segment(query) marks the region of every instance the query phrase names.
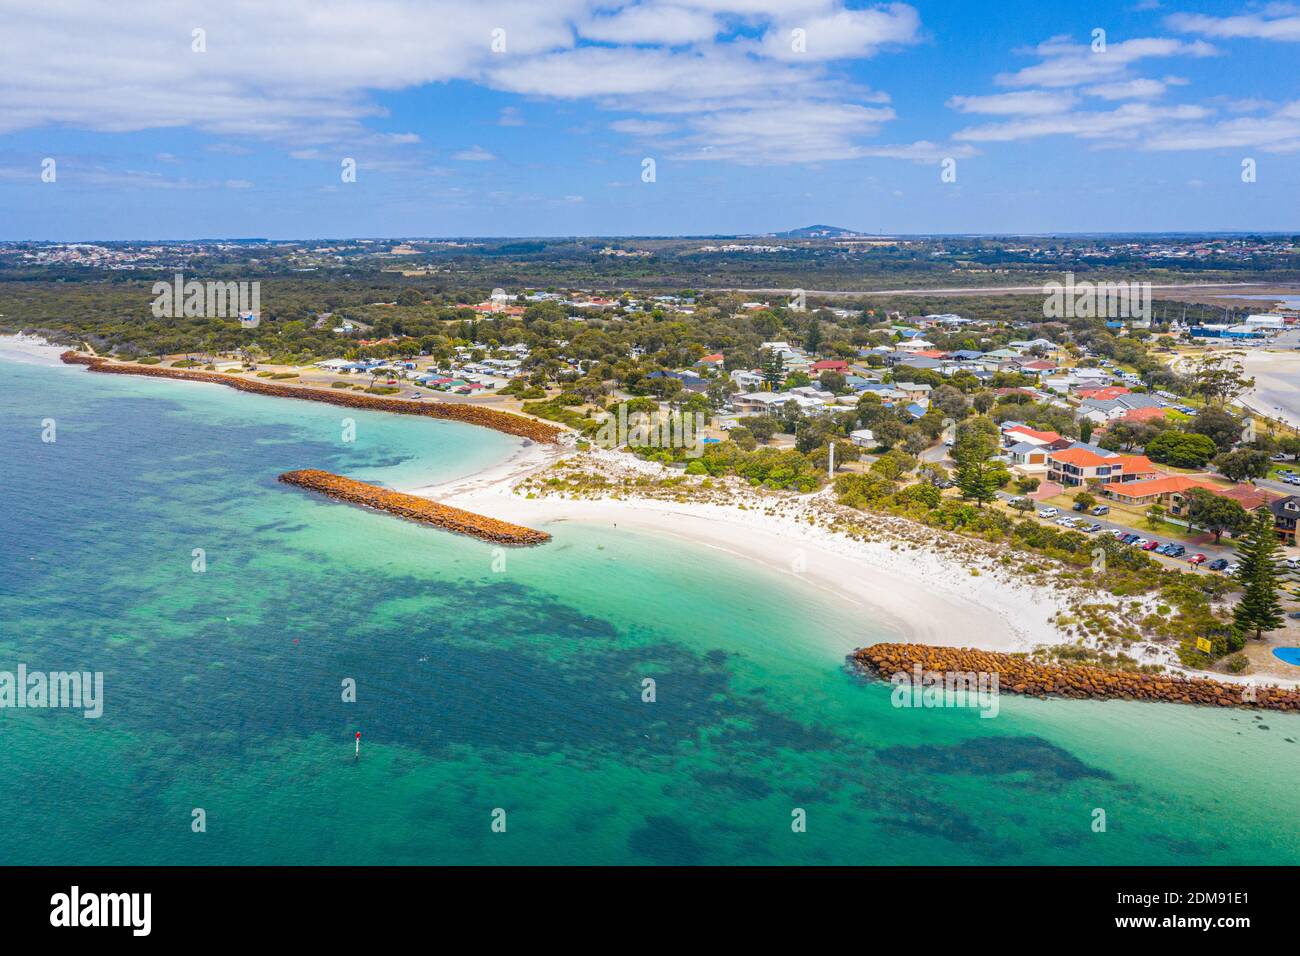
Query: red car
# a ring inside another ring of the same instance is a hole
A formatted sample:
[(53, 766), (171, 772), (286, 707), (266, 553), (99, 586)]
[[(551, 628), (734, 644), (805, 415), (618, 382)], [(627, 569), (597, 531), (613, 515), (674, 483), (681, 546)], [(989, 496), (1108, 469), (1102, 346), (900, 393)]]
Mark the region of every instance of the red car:
[(1191, 565), (1199, 565), (1207, 561), (1207, 556), (1199, 553), (1191, 556), (1188, 560)]
[(1145, 551), (1152, 551), (1161, 546), (1159, 541), (1151, 540), (1146, 543), (1141, 549)]

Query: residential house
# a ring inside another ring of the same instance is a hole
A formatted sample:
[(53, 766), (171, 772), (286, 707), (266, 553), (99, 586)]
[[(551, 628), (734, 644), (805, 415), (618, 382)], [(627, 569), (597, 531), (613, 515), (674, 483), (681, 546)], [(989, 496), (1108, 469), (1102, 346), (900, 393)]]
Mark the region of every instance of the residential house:
[(1080, 443), (1073, 447), (1050, 451), (1048, 458), (1048, 479), (1069, 487), (1075, 487), (1096, 484), (1107, 486), (1131, 482), (1139, 483), (1142, 478), (1157, 475), (1157, 471), (1146, 456), (1122, 456), (1099, 449), (1090, 449)]
[(903, 393), (909, 402), (928, 404), (932, 386), (926, 384), (896, 381), (893, 384), (894, 389)]
[(1297, 541), (1297, 522), (1300, 517), (1300, 497), (1292, 495), (1274, 500), (1269, 506), (1274, 518), (1276, 530), (1284, 543), (1289, 546), (1295, 545)]
[(843, 360), (821, 360), (812, 364), (811, 369), (811, 374), (819, 374), (822, 372), (837, 372), (841, 374), (847, 374), (848, 370), (848, 362)]

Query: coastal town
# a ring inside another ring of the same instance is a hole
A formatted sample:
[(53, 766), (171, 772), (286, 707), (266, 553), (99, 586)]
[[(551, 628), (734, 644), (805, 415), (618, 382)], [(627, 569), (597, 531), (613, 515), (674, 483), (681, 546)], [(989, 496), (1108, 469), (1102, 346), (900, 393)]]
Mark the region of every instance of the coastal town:
[[(1300, 559), (1295, 532), (1300, 506), (1300, 437), (1289, 414), (1258, 406), (1242, 361), (1251, 353), (1292, 361), (1300, 344), (1300, 312), (1280, 302), (1222, 323), (1049, 317), (991, 318), (953, 312), (913, 314), (808, 300), (800, 291), (755, 299), (718, 292), (651, 294), (496, 288), (479, 299), (435, 305), (437, 332), (407, 318), (432, 308), (420, 295), (317, 314), (309, 328), (329, 335), (331, 354), (283, 358), (273, 316), (241, 312), (236, 346), (137, 356), (124, 368), (120, 355), (90, 356), (97, 369), (197, 378), (214, 375), (270, 393), (390, 406), (449, 417), (481, 410), (483, 424), (525, 436), (529, 419), (558, 433), (568, 451), (557, 465), (550, 458), (514, 489), (531, 495), (590, 494), (620, 459), (642, 468), (639, 493), (653, 497), (644, 476), (707, 501), (709, 483), (728, 482), (770, 501), (793, 497), (916, 522), (978, 540), (1005, 537), (1018, 548), (1074, 564), (1115, 559), (1143, 592), (1165, 596), (1172, 610), (1075, 638), (1077, 658), (1106, 666), (1221, 674), (1233, 679), (1291, 682), (1300, 663), (1294, 634), (1300, 622)], [(1264, 572), (1240, 553), (1266, 523), (1273, 546)], [(1242, 611), (1246, 574), (1260, 575), (1267, 594)], [(1194, 597), (1169, 598), (1182, 575), (1203, 581)], [(1060, 658), (1060, 633), (1048, 649), (1029, 640), (1026, 649)], [(592, 465), (584, 482), (572, 468), (584, 460)], [(1024, 528), (1052, 529), (1038, 540)]]

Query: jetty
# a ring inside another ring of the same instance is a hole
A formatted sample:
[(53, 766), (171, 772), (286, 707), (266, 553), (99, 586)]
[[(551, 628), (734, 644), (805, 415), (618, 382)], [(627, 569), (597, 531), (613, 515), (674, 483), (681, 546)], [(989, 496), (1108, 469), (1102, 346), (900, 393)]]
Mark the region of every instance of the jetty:
[(496, 544), (515, 545), (533, 545), (545, 543), (551, 539), (551, 534), (438, 503), (422, 497), (389, 490), (374, 485), (315, 469), (289, 471), (278, 476), (279, 481), (321, 493), (332, 498), (462, 534), (473, 536)]
[(435, 401), (417, 402), (401, 399), (390, 399), (310, 386), (277, 384), (252, 380), (233, 374), (147, 365), (126, 364), (72, 351), (64, 351), (59, 358), (66, 364), (81, 364), (96, 372), (214, 383), (256, 394), (321, 402), (338, 406), (449, 420), (490, 428), (508, 434), (546, 444), (557, 443), (562, 431), (556, 426), (520, 415), (470, 404)]
[(1016, 655), (972, 649), (898, 643), (883, 643), (855, 650), (847, 659), (851, 670), (888, 681), (898, 674), (912, 675), (918, 667), (922, 673), (998, 674), (998, 690), (1030, 696), (1081, 699), (1115, 699), (1207, 705), (1221, 707), (1232, 706), (1281, 711), (1300, 711), (1300, 690), (1269, 685), (1254, 685), (1224, 682), (1211, 679), (1126, 672), (1081, 665), (1058, 665), (1039, 663)]

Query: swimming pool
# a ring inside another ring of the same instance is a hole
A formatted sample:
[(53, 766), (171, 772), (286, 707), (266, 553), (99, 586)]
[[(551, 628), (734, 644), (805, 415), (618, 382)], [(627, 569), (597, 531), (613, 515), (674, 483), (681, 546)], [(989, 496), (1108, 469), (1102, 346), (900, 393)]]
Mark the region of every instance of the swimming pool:
[(1300, 666), (1300, 647), (1280, 647), (1272, 649), (1274, 656), (1287, 663), (1296, 666)]

